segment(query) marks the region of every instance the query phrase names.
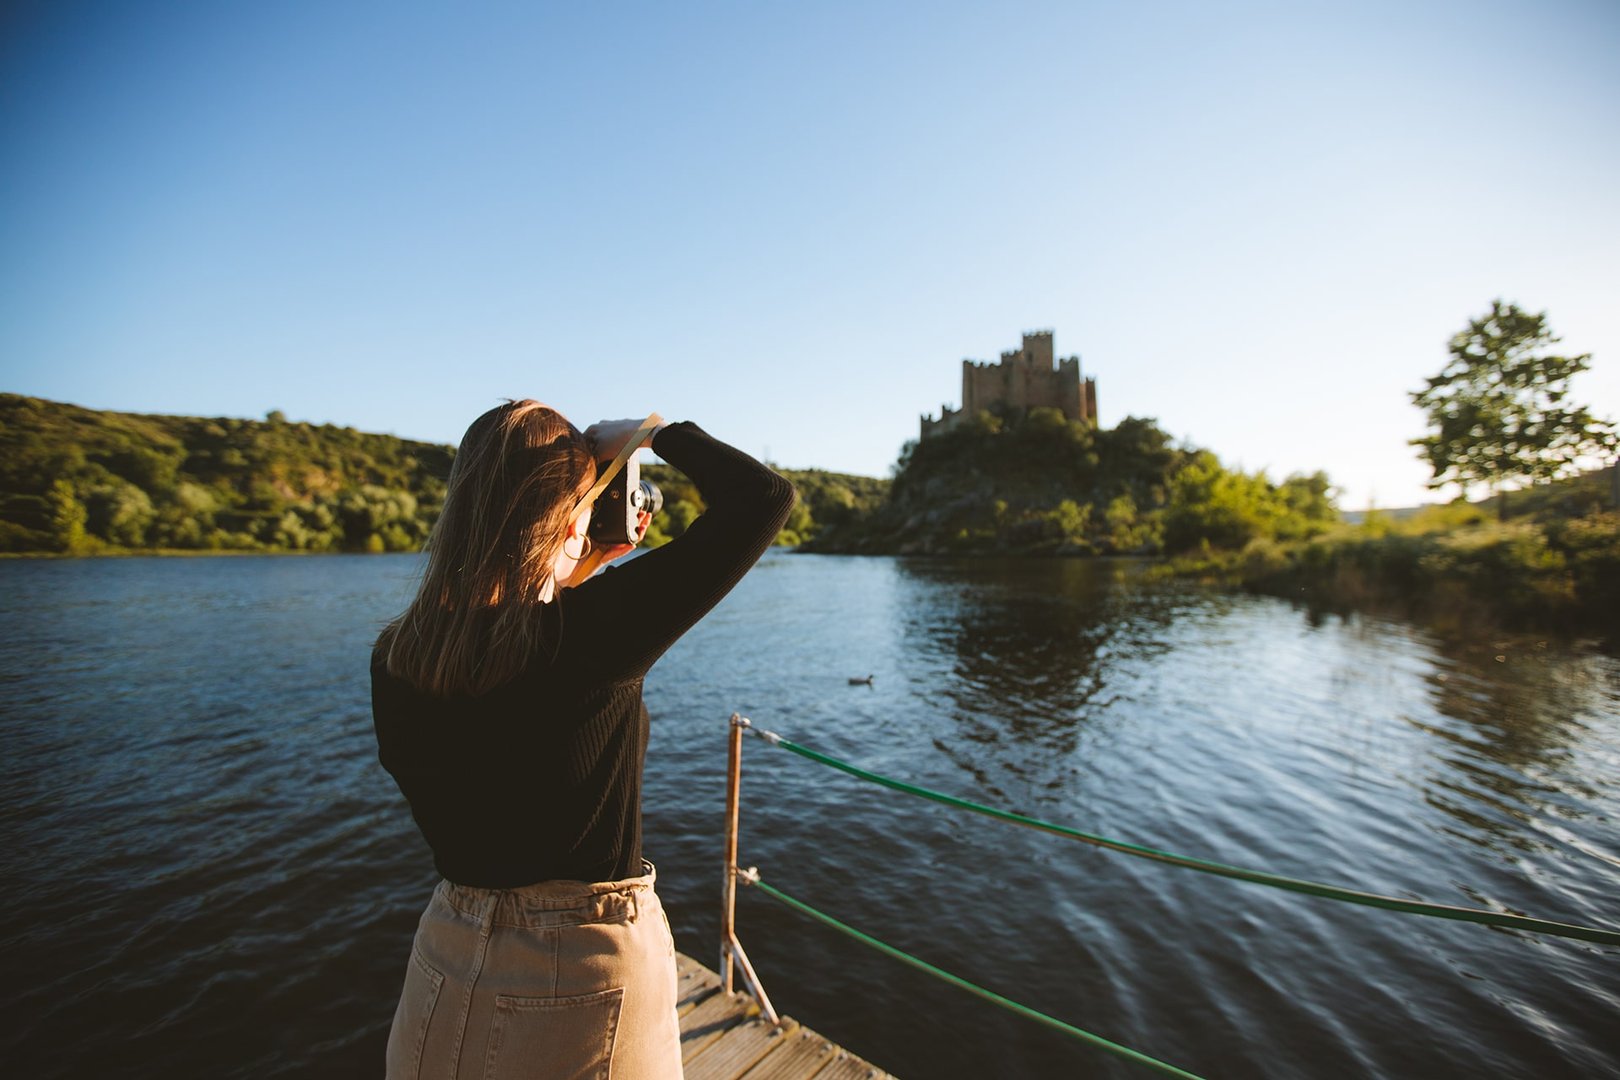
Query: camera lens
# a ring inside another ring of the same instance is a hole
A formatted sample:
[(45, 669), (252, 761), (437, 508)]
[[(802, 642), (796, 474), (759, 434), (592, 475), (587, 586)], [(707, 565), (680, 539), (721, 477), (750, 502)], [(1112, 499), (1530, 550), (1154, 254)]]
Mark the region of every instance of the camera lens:
[(663, 506), (663, 498), (661, 490), (654, 483), (643, 479), (640, 483), (638, 489), (631, 493), (631, 505), (636, 509), (655, 515), (661, 511)]

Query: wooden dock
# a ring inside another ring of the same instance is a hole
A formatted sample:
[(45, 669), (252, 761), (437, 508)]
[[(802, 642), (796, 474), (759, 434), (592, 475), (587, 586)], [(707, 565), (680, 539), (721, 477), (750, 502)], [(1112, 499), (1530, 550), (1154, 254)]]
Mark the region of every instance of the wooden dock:
[(893, 1080), (888, 1074), (785, 1016), (778, 1027), (762, 1019), (757, 1003), (745, 993), (724, 994), (718, 975), (684, 954), (677, 954), (679, 981), (679, 1005), (684, 1080)]

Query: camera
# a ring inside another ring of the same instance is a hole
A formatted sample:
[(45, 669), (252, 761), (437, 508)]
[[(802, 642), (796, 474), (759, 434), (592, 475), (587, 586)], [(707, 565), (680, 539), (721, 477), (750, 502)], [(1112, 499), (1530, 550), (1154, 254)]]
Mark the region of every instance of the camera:
[[(650, 481), (641, 479), (637, 457), (632, 454), (593, 503), (588, 533), (593, 545), (600, 547), (639, 543), (646, 532), (640, 522), (640, 512), (655, 515), (662, 510), (663, 496), (659, 488)], [(599, 472), (612, 468), (613, 460), (598, 461)]]

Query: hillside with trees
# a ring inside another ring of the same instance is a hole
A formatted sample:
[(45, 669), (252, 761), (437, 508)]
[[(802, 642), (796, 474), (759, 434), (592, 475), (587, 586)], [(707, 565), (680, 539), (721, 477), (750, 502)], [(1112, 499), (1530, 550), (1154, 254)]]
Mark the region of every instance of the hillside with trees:
[(1265, 475), (1229, 469), (1211, 452), (1179, 446), (1150, 419), (1128, 418), (1110, 430), (1067, 418), (1054, 407), (996, 413), (985, 411), (903, 449), (888, 497), (872, 513), (829, 524), (807, 541), (808, 550), (853, 553), (1093, 555), (1157, 555), (1215, 548), (1237, 550), (1256, 539), (1301, 539), (1322, 533), (1338, 521), (1329, 479), (1321, 472), (1274, 482)]
[[(419, 550), (440, 511), (454, 447), (289, 420), (273, 411), (264, 420), (151, 415), (101, 411), (11, 394), (0, 394), (0, 552), (101, 554), (137, 551), (375, 552)], [(1318, 534), (1336, 519), (1326, 476), (1294, 477), (1279, 483), (1224, 468), (1212, 453), (1179, 447), (1150, 420), (1129, 419), (1107, 431), (1065, 419), (1054, 409), (1033, 409), (1026, 415), (980, 415), (956, 429), (905, 448), (892, 481), (816, 470), (779, 470), (796, 485), (801, 498), (777, 542), (814, 551), (932, 553), (1155, 554), (1208, 548), (1238, 550), (1255, 537), (1290, 539)], [(645, 540), (654, 547), (679, 535), (704, 509), (696, 488), (671, 465), (651, 464), (642, 473), (662, 488), (666, 502)]]
[(11, 394), (0, 396), (0, 551), (79, 554), (156, 549), (203, 551), (407, 551), (419, 547), (438, 514), (453, 448), (327, 425), (291, 422), (275, 411), (262, 421), (107, 412)]
[[(454, 447), (340, 427), (294, 422), (273, 411), (263, 420), (151, 415), (102, 411), (12, 394), (0, 394), (0, 552), (87, 555), (159, 550), (206, 552), (359, 552), (414, 551), (421, 547), (441, 509)], [(871, 512), (885, 497), (889, 481), (813, 470), (780, 470), (799, 488), (800, 500), (778, 542), (794, 546), (822, 530)], [(643, 472), (665, 491), (665, 507), (645, 540), (652, 547), (679, 535), (704, 508), (693, 484), (671, 466), (650, 464)]]
[[(839, 529), (869, 516), (881, 506), (890, 488), (889, 480), (810, 469), (804, 471), (771, 466), (792, 482), (798, 493), (798, 500), (776, 542), (780, 546), (801, 547), (828, 531)], [(653, 519), (644, 542), (648, 546), (657, 546), (680, 535), (704, 510), (704, 502), (692, 482), (670, 464), (642, 465), (640, 475), (658, 485), (664, 497), (664, 511)]]

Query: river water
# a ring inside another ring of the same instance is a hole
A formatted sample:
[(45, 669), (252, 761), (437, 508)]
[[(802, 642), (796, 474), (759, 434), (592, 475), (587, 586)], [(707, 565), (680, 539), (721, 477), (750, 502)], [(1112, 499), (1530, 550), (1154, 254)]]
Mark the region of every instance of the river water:
[[(646, 684), (654, 724), (645, 795), (646, 841), (681, 949), (715, 965), (727, 718), (733, 709), (795, 741), (907, 781), (1128, 841), (1214, 860), (1387, 893), (1592, 925), (1620, 926), (1620, 662), (1567, 644), (1519, 640), (1445, 644), (1407, 625), (1365, 618), (1319, 620), (1281, 601), (1144, 583), (1127, 567), (1087, 561), (922, 561), (773, 554), (658, 664)], [(0, 859), (0, 943), (7, 966), (1, 1058), (16, 1076), (376, 1076), (415, 921), (435, 880), (427, 851), (374, 752), (365, 659), (377, 627), (407, 600), (415, 556), (0, 561)], [(745, 749), (742, 860), (778, 888), (938, 966), (1102, 1036), (1209, 1077), (1591, 1077), (1620, 1075), (1620, 949), (1374, 910), (1201, 875), (1025, 830), (888, 791), (750, 739)], [(739, 933), (778, 1008), (904, 1078), (1151, 1075), (915, 972), (747, 889), (739, 897)]]

